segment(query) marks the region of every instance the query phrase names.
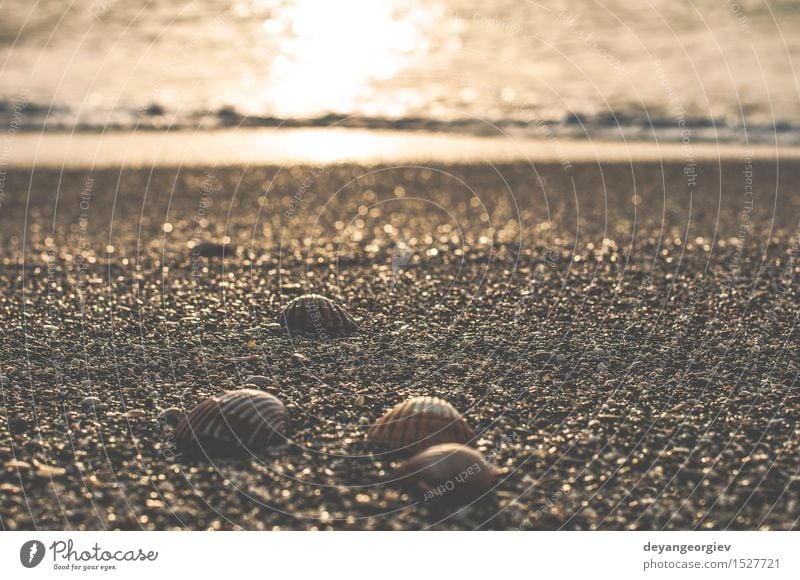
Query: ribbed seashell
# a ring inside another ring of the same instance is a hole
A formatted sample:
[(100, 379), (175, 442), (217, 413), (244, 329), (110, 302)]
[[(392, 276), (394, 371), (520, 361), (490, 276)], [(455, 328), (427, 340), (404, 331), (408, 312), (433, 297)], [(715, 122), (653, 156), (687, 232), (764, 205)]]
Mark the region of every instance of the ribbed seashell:
[(385, 445), (393, 451), (412, 452), (441, 443), (467, 443), (475, 437), (475, 433), (456, 409), (448, 402), (437, 397), (423, 396), (410, 399), (397, 405), (382, 416), (369, 430), (369, 437), (376, 443)]
[(256, 454), (269, 448), (283, 444), (289, 418), (288, 411), (283, 403), (275, 396), (255, 389), (240, 389), (207, 399), (195, 407), (181, 419), (174, 431), (175, 443), (180, 450), (186, 451), (199, 450), (210, 453), (214, 453), (235, 451)]
[(404, 485), (421, 496), (423, 501), (433, 500), (456, 503), (476, 498), (494, 486), (501, 471), (484, 458), (482, 454), (471, 448), (457, 443), (448, 443), (434, 446), (423, 451), (404, 462), (397, 471), (396, 476)]
[(279, 319), (290, 331), (324, 338), (328, 336), (344, 336), (356, 331), (358, 327), (356, 323), (345, 309), (334, 301), (322, 296), (314, 294), (307, 294), (291, 300), (282, 311)]

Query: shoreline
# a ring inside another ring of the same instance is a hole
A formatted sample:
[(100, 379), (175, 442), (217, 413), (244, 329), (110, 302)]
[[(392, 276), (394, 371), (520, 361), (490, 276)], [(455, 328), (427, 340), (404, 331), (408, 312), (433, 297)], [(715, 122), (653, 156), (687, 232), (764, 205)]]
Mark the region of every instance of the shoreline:
[(666, 162), (740, 159), (747, 157), (763, 160), (800, 159), (800, 146), (714, 144), (707, 142), (669, 142), (564, 140), (553, 137), (540, 139), (518, 139), (511, 137), (488, 137), (421, 132), (350, 129), (283, 129), (246, 128), (188, 131), (109, 131), (105, 133), (74, 132), (34, 133), (22, 131), (6, 134), (1, 169), (36, 168), (83, 169), (87, 168), (208, 166), (223, 167), (256, 165), (317, 164), (463, 163), (468, 164), (530, 162), (559, 163), (566, 167), (578, 163), (626, 161), (635, 162), (661, 161)]

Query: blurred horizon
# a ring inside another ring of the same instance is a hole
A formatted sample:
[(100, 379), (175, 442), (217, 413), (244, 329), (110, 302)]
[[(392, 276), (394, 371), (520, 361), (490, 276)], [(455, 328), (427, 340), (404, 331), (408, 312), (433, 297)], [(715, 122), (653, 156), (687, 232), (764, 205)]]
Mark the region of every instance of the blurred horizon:
[(4, 82), (0, 90), (0, 116), (6, 125), (16, 118), (19, 131), (104, 131), (110, 129), (206, 129), (224, 127), (343, 127), (540, 138), (680, 141), (688, 136), (697, 142), (800, 144), (800, 90), (792, 61), (800, 52), (800, 38), (789, 33), (800, 26), (800, 11), (795, 1), (701, 0), (685, 6), (661, 0), (632, 5), (622, 0), (587, 3), (565, 0), (547, 6), (534, 2), (453, 0), (396, 2), (287, 0), (155, 0), (144, 5), (128, 0), (43, 0), (32, 5), (16, 2), (5, 6), (0, 35)]

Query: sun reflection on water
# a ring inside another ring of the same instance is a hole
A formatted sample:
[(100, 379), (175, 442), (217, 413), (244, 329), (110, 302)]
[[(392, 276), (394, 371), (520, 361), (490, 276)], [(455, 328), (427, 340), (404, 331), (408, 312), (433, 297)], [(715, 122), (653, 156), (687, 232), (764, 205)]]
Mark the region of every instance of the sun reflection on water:
[[(429, 42), (425, 34), (425, 21), (429, 26), (434, 14), (428, 9), (408, 3), (353, 0), (330, 2), (315, 0), (295, 0), (274, 11), (262, 24), (263, 34), (277, 37), (278, 56), (271, 58), (271, 66), (257, 97), (257, 108), (262, 109), (264, 104), (278, 116), (284, 117), (354, 111), (373, 97), (373, 84), (393, 77), (427, 52)], [(389, 111), (402, 115), (402, 110)]]

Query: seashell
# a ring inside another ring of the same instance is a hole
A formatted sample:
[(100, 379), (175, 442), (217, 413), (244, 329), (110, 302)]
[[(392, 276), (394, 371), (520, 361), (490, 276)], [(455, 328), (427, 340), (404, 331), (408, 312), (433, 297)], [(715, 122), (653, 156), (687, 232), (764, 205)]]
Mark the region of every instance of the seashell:
[(411, 452), (442, 443), (467, 443), (475, 437), (475, 433), (456, 409), (448, 402), (437, 397), (423, 396), (410, 399), (397, 405), (382, 416), (369, 431), (369, 436), (374, 442), (388, 446), (393, 451)]
[(469, 447), (455, 443), (449, 443), (433, 446), (407, 460), (400, 466), (396, 474), (401, 483), (419, 495), (423, 501), (435, 500), (447, 503), (458, 503), (475, 499), (493, 487), (502, 471), (485, 459), (481, 453)]
[(199, 450), (208, 453), (214, 453), (236, 451), (256, 454), (270, 447), (278, 446), (284, 443), (284, 434), (288, 425), (289, 415), (285, 406), (276, 396), (254, 389), (240, 389), (207, 399), (195, 407), (180, 420), (174, 431), (175, 444), (180, 449), (186, 451)]
[(282, 311), (279, 320), (284, 323), (290, 332), (313, 335), (323, 338), (327, 336), (344, 336), (356, 331), (358, 327), (356, 323), (344, 308), (328, 298), (314, 294), (306, 294), (290, 301)]

